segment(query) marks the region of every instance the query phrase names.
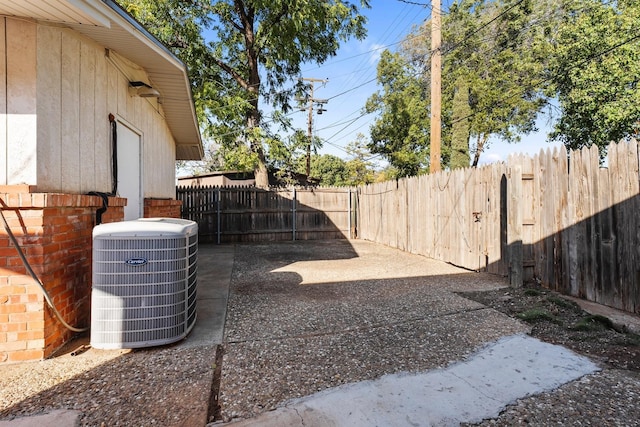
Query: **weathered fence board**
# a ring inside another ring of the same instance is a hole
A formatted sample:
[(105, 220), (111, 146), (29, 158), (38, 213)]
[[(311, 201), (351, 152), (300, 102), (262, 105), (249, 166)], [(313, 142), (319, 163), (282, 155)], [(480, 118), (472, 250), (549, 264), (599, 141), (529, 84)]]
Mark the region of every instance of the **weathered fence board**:
[(279, 189), (263, 190), (252, 187), (230, 187), (196, 186), (194, 187), (177, 187), (176, 198), (183, 201), (181, 217), (195, 221), (199, 224), (199, 237), (202, 242), (214, 242), (218, 243), (347, 238), (351, 236), (352, 209), (351, 188)]
[(612, 144), (609, 148), (608, 167), (602, 168), (597, 147), (573, 151), (568, 155), (564, 148), (542, 151), (533, 158), (521, 155), (511, 156), (507, 162), (477, 169), (455, 170), (358, 187), (358, 237), (476, 270), (511, 276), (514, 284), (534, 280), (549, 288), (632, 312), (640, 312), (640, 182), (637, 141)]
[(443, 172), (363, 186), (357, 188), (283, 189), (266, 191), (253, 188), (179, 187), (176, 197), (183, 201), (183, 217), (199, 222), (201, 241), (226, 242), (356, 237), (373, 241), (471, 269), (509, 276), (513, 285), (518, 286), (524, 281), (536, 281), (549, 288), (632, 312), (640, 313), (640, 187), (638, 143), (634, 141), (610, 145), (607, 167), (601, 167), (598, 149), (594, 147), (568, 153), (564, 148), (543, 151), (532, 157), (514, 154), (505, 162), (479, 168)]

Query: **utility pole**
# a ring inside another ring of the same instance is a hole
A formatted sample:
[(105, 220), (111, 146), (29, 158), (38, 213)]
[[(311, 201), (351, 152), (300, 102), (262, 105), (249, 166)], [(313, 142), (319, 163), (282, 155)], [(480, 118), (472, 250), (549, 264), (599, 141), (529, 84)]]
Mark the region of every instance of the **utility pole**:
[(440, 0), (432, 0), (431, 25), (431, 103), (430, 126), (430, 173), (441, 171), (441, 164), (440, 160), (441, 154), (441, 53), (441, 4)]
[(327, 110), (323, 110), (323, 105), (329, 101), (325, 99), (314, 99), (314, 87), (315, 83), (326, 83), (327, 79), (305, 78), (301, 80), (310, 82), (310, 92), (308, 108), (308, 130), (307, 134), (308, 140), (307, 139), (306, 171), (307, 179), (310, 175), (310, 169), (311, 147), (312, 139), (313, 119), (313, 115), (314, 103), (316, 103), (318, 107), (318, 115)]

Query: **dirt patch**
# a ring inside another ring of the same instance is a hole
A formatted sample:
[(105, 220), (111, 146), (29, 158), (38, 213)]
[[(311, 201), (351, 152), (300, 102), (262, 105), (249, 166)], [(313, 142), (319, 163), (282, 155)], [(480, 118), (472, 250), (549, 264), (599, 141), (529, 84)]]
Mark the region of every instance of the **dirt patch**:
[(575, 303), (564, 298), (555, 292), (531, 285), (517, 289), (504, 289), (476, 292), (461, 292), (460, 295), (490, 307), (510, 316), (526, 322), (532, 326), (531, 335), (543, 341), (564, 346), (600, 362), (611, 368), (640, 372), (640, 336), (615, 329), (611, 321), (607, 317), (591, 315), (583, 310)]

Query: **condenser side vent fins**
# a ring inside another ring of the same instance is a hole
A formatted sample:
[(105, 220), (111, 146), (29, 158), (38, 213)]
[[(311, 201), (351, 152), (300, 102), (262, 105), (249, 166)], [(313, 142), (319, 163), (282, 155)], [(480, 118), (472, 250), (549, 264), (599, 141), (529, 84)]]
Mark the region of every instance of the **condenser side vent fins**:
[(148, 347), (173, 343), (186, 337), (195, 324), (196, 315), (198, 231), (196, 222), (170, 218), (150, 218), (114, 223), (102, 224), (95, 227), (93, 233), (93, 260), (91, 306), (91, 346), (100, 349), (118, 349)]

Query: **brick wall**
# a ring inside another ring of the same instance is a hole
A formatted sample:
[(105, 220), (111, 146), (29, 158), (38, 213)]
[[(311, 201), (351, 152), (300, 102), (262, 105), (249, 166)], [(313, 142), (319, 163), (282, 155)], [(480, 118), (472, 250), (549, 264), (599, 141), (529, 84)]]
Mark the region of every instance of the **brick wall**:
[(182, 203), (180, 200), (170, 199), (145, 199), (144, 204), (144, 217), (149, 218), (154, 217), (181, 218), (181, 207)]
[[(27, 186), (0, 187), (0, 204), (11, 229), (30, 264), (50, 295), (54, 304), (67, 323), (80, 327), (88, 326), (90, 313), (92, 229), (95, 224), (95, 211), (102, 206), (102, 199), (96, 196), (38, 193), (30, 193)], [(46, 303), (39, 287), (26, 270), (5, 230), (1, 226), (0, 231), (0, 363), (42, 359), (51, 355), (72, 337), (73, 333), (65, 328), (53, 315)], [(125, 199), (109, 198), (109, 210), (103, 215), (103, 222), (120, 221), (124, 216)]]

